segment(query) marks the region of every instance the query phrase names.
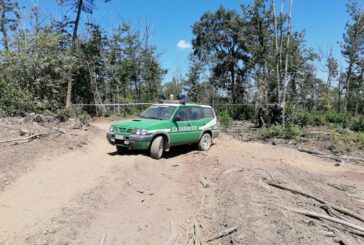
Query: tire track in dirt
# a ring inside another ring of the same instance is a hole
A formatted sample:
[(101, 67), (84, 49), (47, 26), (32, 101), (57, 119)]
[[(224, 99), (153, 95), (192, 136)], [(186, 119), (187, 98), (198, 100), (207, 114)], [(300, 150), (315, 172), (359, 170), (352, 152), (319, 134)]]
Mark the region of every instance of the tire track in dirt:
[[(47, 158), (37, 161), (33, 170), (20, 178), (0, 194), (0, 244), (98, 244), (102, 237), (106, 244), (164, 244), (171, 236), (171, 222), (176, 225), (177, 235), (176, 244), (191, 244), (193, 240), (193, 225), (197, 222), (200, 228), (202, 241), (229, 227), (240, 226), (237, 232), (221, 239), (217, 244), (239, 243), (243, 244), (290, 243), (314, 243), (329, 244), (332, 238), (317, 237), (316, 231), (300, 221), (307, 219), (277, 209), (274, 204), (301, 205), (312, 208), (312, 203), (288, 193), (284, 193), (267, 186), (263, 181), (270, 178), (264, 170), (268, 171), (278, 180), (306, 188), (315, 194), (322, 190), (324, 197), (333, 202), (337, 199), (346, 204), (351, 200), (348, 195), (325, 185), (327, 181), (343, 182), (350, 184), (356, 183), (358, 190), (364, 190), (363, 169), (349, 165), (334, 168), (332, 162), (322, 160), (306, 154), (289, 149), (269, 145), (245, 143), (239, 142), (224, 134), (220, 136), (209, 152), (199, 152), (193, 147), (184, 147), (173, 149), (162, 159), (157, 161), (144, 154), (134, 152), (116, 156), (114, 147), (106, 142), (104, 133), (109, 124), (99, 123), (90, 143), (87, 147), (51, 159)], [(201, 177), (209, 183), (209, 188), (203, 188), (200, 182)]]

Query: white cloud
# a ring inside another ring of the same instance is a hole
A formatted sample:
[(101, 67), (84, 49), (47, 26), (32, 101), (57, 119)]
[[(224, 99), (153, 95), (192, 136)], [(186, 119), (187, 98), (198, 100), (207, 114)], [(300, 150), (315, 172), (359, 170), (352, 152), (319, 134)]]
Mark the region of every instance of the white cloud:
[(192, 44), (189, 42), (185, 40), (180, 40), (179, 42), (178, 40), (177, 47), (180, 49), (188, 49), (192, 48)]

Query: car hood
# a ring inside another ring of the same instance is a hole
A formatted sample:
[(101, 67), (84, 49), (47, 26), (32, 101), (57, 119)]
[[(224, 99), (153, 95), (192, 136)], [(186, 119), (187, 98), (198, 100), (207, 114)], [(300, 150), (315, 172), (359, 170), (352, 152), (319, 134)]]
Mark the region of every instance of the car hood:
[(162, 126), (167, 121), (148, 119), (132, 119), (134, 120), (130, 120), (121, 122), (113, 123), (112, 125), (116, 127), (121, 127), (131, 129), (137, 128), (150, 130), (151, 129), (155, 129), (159, 127), (157, 126)]

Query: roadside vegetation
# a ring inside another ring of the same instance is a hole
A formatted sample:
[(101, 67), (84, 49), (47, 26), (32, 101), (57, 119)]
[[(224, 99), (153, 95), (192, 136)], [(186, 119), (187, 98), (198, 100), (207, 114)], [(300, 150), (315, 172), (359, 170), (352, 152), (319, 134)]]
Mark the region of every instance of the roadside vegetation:
[[(364, 53), (364, 8), (359, 2), (348, 1), (346, 10), (350, 18), (343, 30), (343, 40), (337, 40), (341, 45), (341, 53), (347, 64), (339, 69), (338, 59), (332, 50), (314, 49), (307, 46), (304, 31), (292, 29), (291, 24), (293, 17), (290, 10), (295, 7), (294, 1), (286, 2), (287, 6), (274, 6), (275, 1), (265, 0), (256, 0), (251, 4), (242, 4), (240, 9), (230, 10), (222, 6), (215, 11), (207, 11), (191, 26), (193, 35), (189, 69), (185, 74), (166, 70), (161, 63), (161, 53), (153, 43), (151, 25), (138, 26), (121, 21), (109, 31), (96, 22), (83, 23), (80, 17), (90, 15), (97, 11), (97, 1), (90, 0), (82, 1), (78, 0), (56, 1), (61, 6), (71, 6), (61, 19), (53, 18), (49, 21), (39, 22), (40, 17), (50, 14), (44, 12), (35, 4), (28, 11), (16, 0), (0, 1), (1, 44), (0, 57), (0, 116), (23, 116), (32, 112), (54, 116), (62, 120), (76, 116), (83, 122), (94, 116), (107, 116), (118, 115), (126, 117), (140, 113), (145, 106), (110, 106), (110, 104), (129, 104), (155, 102), (160, 94), (171, 95), (187, 94), (189, 101), (212, 105), (218, 113), (221, 124), (225, 129), (231, 127), (233, 120), (255, 121), (258, 106), (266, 107), (266, 124), (269, 124), (269, 107), (276, 103), (284, 103), (285, 111), (282, 126), (274, 126), (257, 130), (260, 137), (304, 137), (308, 127), (324, 127), (335, 133), (340, 133), (347, 140), (362, 143), (364, 128)], [(175, 73), (171, 81), (162, 82), (167, 72)], [(326, 77), (316, 76), (318, 70), (323, 70)]]

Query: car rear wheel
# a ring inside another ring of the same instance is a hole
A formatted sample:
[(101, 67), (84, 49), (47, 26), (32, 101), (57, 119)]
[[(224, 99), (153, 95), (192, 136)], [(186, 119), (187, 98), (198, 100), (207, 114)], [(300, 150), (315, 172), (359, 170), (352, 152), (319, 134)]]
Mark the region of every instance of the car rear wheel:
[(127, 149), (121, 146), (116, 146), (117, 152), (119, 155), (123, 154), (125, 151)]
[(212, 143), (212, 139), (210, 134), (208, 133), (204, 133), (201, 138), (198, 144), (198, 149), (202, 151), (208, 151), (210, 148)]
[(159, 136), (154, 139), (150, 148), (151, 157), (155, 159), (160, 159), (162, 156), (164, 149), (164, 140), (162, 136)]

